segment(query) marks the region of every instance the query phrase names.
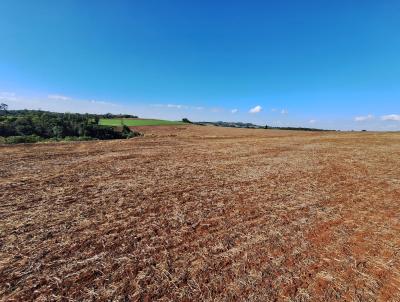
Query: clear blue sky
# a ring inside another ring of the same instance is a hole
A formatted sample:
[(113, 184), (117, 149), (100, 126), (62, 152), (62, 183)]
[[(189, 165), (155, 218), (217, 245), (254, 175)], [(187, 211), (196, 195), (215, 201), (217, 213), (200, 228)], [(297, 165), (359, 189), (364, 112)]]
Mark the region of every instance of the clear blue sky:
[(63, 111), (128, 112), (150, 117), (177, 118), (187, 117), (197, 120), (237, 120), (280, 125), (309, 126), (345, 129), (400, 129), (400, 1), (323, 1), (100, 1), (75, 1), (71, 0), (43, 1), (1, 0), (0, 5), (0, 100), (10, 104), (11, 108), (38, 108)]

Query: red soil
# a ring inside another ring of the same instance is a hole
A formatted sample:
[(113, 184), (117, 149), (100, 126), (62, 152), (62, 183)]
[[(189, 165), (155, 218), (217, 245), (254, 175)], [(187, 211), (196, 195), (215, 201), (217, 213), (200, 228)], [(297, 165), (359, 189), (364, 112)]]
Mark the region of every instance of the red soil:
[(134, 128), (145, 132), (145, 136), (129, 140), (60, 143), (6, 146), (0, 147), (0, 295), (2, 301), (56, 300), (175, 301), (203, 300), (210, 301), (400, 301), (400, 133), (320, 133), (238, 129), (184, 125)]

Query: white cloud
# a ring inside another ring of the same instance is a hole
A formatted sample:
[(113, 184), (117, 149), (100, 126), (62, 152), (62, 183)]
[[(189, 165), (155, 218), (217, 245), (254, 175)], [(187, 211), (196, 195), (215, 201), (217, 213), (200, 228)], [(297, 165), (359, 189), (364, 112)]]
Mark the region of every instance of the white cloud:
[(255, 107), (250, 109), (249, 112), (250, 113), (258, 113), (262, 111), (262, 107), (259, 105), (255, 106)]
[(121, 106), (119, 105), (114, 103), (102, 101), (90, 100), (90, 103), (95, 104), (105, 105), (116, 106)]
[(238, 111), (238, 109), (232, 109), (231, 112), (233, 114), (237, 113)]
[[(186, 105), (176, 104), (153, 104), (149, 106), (156, 107), (166, 108), (181, 109), (187, 109), (190, 107)], [(201, 107), (193, 107), (193, 109), (200, 110), (203, 108)]]
[(288, 110), (284, 109), (282, 109), (280, 113), (284, 115), (287, 115), (288, 114)]
[(311, 124), (315, 124), (317, 121), (313, 119), (311, 120), (309, 120), (310, 125)]
[(384, 121), (400, 121), (400, 115), (398, 114), (392, 114), (388, 115), (385, 115), (380, 118)]
[(357, 122), (370, 121), (374, 119), (374, 116), (370, 114), (369, 115), (363, 116), (358, 116), (353, 119)]
[(0, 100), (5, 101), (13, 101), (17, 99), (16, 94), (17, 93), (11, 92), (0, 92)]
[(276, 112), (278, 110), (276, 108), (272, 108), (271, 111), (272, 112)]
[(71, 98), (66, 96), (55, 94), (50, 94), (52, 95), (48, 95), (48, 99), (57, 100), (64, 101), (71, 100)]
[(163, 108), (176, 109), (185, 109), (192, 110), (201, 111), (205, 109), (205, 107), (201, 106), (192, 106), (181, 104), (151, 104), (148, 106), (153, 107)]
[(174, 108), (178, 109), (187, 108), (187, 106), (178, 104), (167, 104), (167, 107), (170, 108)]
[(132, 108), (125, 107), (119, 104), (103, 101), (79, 99), (74, 99), (66, 96), (56, 95), (28, 96), (24, 95), (16, 97), (16, 94), (12, 93), (4, 93), (0, 92), (0, 101), (8, 104), (11, 110), (20, 109), (39, 109), (48, 111), (59, 112), (93, 113), (104, 113), (108, 112), (117, 113), (129, 113), (136, 114)]

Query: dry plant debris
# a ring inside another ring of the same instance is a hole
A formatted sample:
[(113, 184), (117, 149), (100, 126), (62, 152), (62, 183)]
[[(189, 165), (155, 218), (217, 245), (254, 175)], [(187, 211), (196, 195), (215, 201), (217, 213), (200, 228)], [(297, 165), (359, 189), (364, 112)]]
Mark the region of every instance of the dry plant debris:
[(237, 129), (186, 125), (137, 128), (146, 136), (129, 140), (0, 146), (0, 300), (5, 301), (310, 301), (400, 301), (400, 133), (322, 133)]

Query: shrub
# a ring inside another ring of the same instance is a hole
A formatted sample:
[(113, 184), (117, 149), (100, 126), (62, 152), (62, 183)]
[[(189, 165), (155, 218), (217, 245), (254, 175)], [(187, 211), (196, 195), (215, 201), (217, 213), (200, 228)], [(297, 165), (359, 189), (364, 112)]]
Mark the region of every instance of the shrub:
[(86, 136), (68, 136), (63, 139), (65, 141), (83, 141), (96, 140), (98, 139)]
[(28, 143), (35, 143), (43, 140), (42, 138), (36, 135), (27, 135), (23, 136), (10, 136), (5, 138), (5, 142), (8, 144)]
[(126, 135), (125, 138), (128, 138), (126, 139), (140, 136), (143, 136), (143, 133), (136, 131), (132, 131)]
[(143, 136), (143, 134), (139, 132), (134, 130), (132, 131), (128, 126), (124, 125), (123, 124), (122, 132), (121, 132), (123, 137), (129, 139), (127, 138), (131, 138), (139, 136)]

